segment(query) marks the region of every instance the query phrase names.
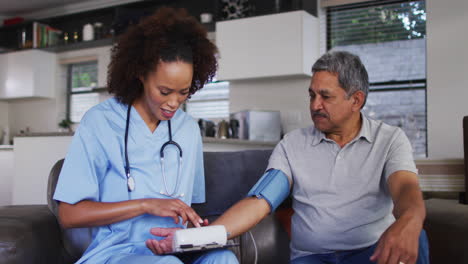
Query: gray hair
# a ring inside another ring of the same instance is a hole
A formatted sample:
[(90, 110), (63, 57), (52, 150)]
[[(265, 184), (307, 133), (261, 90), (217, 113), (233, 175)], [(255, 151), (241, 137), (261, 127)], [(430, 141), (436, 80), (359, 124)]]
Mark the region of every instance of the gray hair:
[(338, 80), (340, 85), (345, 91), (348, 97), (348, 98), (357, 91), (362, 91), (365, 95), (365, 100), (363, 106), (364, 106), (368, 95), (369, 85), (368, 74), (365, 67), (358, 56), (345, 51), (331, 51), (333, 52), (328, 52), (319, 58), (312, 67), (312, 74), (321, 71), (325, 71), (338, 74)]

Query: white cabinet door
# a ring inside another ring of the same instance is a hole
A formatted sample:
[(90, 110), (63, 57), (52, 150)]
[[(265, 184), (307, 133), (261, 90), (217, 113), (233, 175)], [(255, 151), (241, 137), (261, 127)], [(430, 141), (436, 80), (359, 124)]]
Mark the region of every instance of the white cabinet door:
[(14, 175), (13, 162), (14, 162), (13, 155), (13, 149), (0, 149), (0, 183), (1, 181), (0, 188), (0, 206), (11, 205), (12, 203), (12, 183)]
[(1, 68), (0, 69), (0, 98), (3, 99), (29, 98), (34, 97), (54, 97), (54, 91), (56, 67), (56, 54), (39, 50), (27, 50), (23, 51), (2, 54), (0, 61)]
[(318, 58), (319, 48), (319, 28), (317, 18), (304, 11), (296, 11), (284, 13), (220, 22), (216, 23), (216, 42), (220, 53), (218, 79), (223, 80), (232, 80), (267, 77), (303, 75), (310, 76), (312, 63)]

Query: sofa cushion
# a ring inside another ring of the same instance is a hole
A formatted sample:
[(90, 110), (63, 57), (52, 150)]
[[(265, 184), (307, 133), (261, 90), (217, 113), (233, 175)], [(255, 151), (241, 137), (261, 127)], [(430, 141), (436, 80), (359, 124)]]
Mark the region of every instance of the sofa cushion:
[(55, 263), (63, 263), (62, 248), (60, 237), (60, 230), (55, 217), (48, 209), (46, 205), (18, 205), (14, 206), (8, 206), (0, 207), (0, 263), (35, 263), (39, 264), (46, 263), (50, 264)]

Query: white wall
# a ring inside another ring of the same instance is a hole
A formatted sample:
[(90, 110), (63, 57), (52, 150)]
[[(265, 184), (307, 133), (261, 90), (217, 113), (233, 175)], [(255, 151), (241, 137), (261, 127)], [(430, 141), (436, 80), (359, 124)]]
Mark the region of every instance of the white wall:
[(9, 103), (9, 124), (12, 135), (18, 134), (21, 130), (25, 130), (28, 126), (31, 132), (57, 131), (57, 123), (56, 99), (22, 99)]
[(270, 78), (230, 82), (230, 112), (237, 112), (243, 110), (276, 110), (281, 111), (281, 119), (284, 132), (288, 132), (296, 128), (303, 127), (311, 124), (309, 109), (308, 89), (310, 82), (310, 77), (304, 76), (302, 77), (274, 78)]
[(468, 36), (467, 32), (468, 20), (468, 1), (451, 0), (447, 1), (433, 0), (426, 0), (427, 18), (427, 99), (428, 150), (430, 159), (463, 158), (462, 117), (468, 114)]

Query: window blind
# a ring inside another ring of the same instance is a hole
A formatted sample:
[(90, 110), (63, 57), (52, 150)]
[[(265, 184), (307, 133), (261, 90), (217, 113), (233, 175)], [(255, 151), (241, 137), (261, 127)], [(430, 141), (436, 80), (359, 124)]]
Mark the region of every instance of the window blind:
[(207, 84), (200, 90), (195, 93), (189, 100), (186, 104), (186, 110), (192, 117), (197, 118), (209, 119), (218, 118), (229, 118), (229, 82), (215, 82)]

